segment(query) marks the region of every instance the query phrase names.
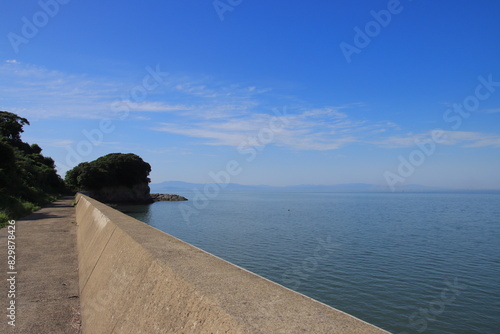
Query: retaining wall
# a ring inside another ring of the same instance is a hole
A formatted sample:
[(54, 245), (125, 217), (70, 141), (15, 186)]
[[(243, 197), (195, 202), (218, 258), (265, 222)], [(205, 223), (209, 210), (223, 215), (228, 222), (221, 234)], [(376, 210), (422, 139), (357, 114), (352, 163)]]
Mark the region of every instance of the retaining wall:
[(79, 279), (83, 333), (107, 334), (112, 333), (256, 333), (388, 333), (358, 319), (270, 281), (225, 261), (132, 218), (86, 196), (78, 194), (76, 212), (78, 227)]

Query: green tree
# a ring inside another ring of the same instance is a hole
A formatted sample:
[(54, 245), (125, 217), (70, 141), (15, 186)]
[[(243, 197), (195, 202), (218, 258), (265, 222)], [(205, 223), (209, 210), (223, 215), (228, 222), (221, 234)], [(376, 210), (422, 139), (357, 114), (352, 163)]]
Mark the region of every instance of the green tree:
[(17, 115), (9, 112), (4, 111), (0, 111), (0, 137), (12, 143), (17, 143), (21, 142), (20, 134), (23, 132), (23, 125), (29, 125), (28, 120)]
[(85, 162), (78, 165), (74, 168), (66, 173), (65, 179), (67, 184), (77, 191), (95, 191), (105, 187), (122, 186), (131, 187), (137, 184), (146, 184), (150, 182), (148, 176), (151, 171), (151, 167), (148, 163), (143, 161), (139, 156), (131, 153), (126, 154), (118, 153), (112, 153), (97, 159), (91, 162)]
[(55, 199), (66, 190), (64, 182), (56, 172), (54, 160), (41, 154), (42, 150), (39, 145), (26, 143), (21, 140), (21, 134), (25, 125), (29, 125), (28, 120), (15, 114), (0, 110), (0, 225), (8, 219), (16, 219)]

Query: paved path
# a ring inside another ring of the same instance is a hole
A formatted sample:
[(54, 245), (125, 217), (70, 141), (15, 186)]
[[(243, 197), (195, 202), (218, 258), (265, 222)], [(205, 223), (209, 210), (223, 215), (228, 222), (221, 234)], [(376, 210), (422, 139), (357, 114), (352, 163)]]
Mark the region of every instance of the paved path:
[(72, 205), (74, 197), (65, 197), (16, 222), (15, 239), (16, 254), (15, 295), (16, 316), (15, 327), (8, 324), (7, 309), (11, 300), (8, 296), (9, 286), (7, 279), (11, 276), (6, 273), (9, 272), (7, 255), (8, 227), (0, 229), (0, 276), (1, 280), (0, 289), (0, 333), (44, 334), (49, 333), (79, 333), (78, 263), (77, 265), (75, 210)]

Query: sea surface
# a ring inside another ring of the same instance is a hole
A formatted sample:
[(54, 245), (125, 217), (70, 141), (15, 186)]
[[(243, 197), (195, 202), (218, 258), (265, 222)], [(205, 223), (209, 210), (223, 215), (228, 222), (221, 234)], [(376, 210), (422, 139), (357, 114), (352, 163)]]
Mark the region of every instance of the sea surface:
[(187, 202), (158, 202), (151, 205), (120, 207), (122, 211), (156, 228), (269, 279), (394, 333), (500, 333), (500, 193), (343, 193), (267, 192), (249, 191), (212, 193), (207, 199), (188, 192), (179, 194), (191, 199)]

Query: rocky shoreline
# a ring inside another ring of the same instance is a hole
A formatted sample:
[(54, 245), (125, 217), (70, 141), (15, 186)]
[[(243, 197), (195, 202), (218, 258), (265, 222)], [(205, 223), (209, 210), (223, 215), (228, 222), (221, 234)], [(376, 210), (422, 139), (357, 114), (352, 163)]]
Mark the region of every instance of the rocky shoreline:
[(188, 199), (182, 196), (174, 194), (167, 194), (152, 193), (150, 196), (153, 202), (164, 201), (187, 201)]

